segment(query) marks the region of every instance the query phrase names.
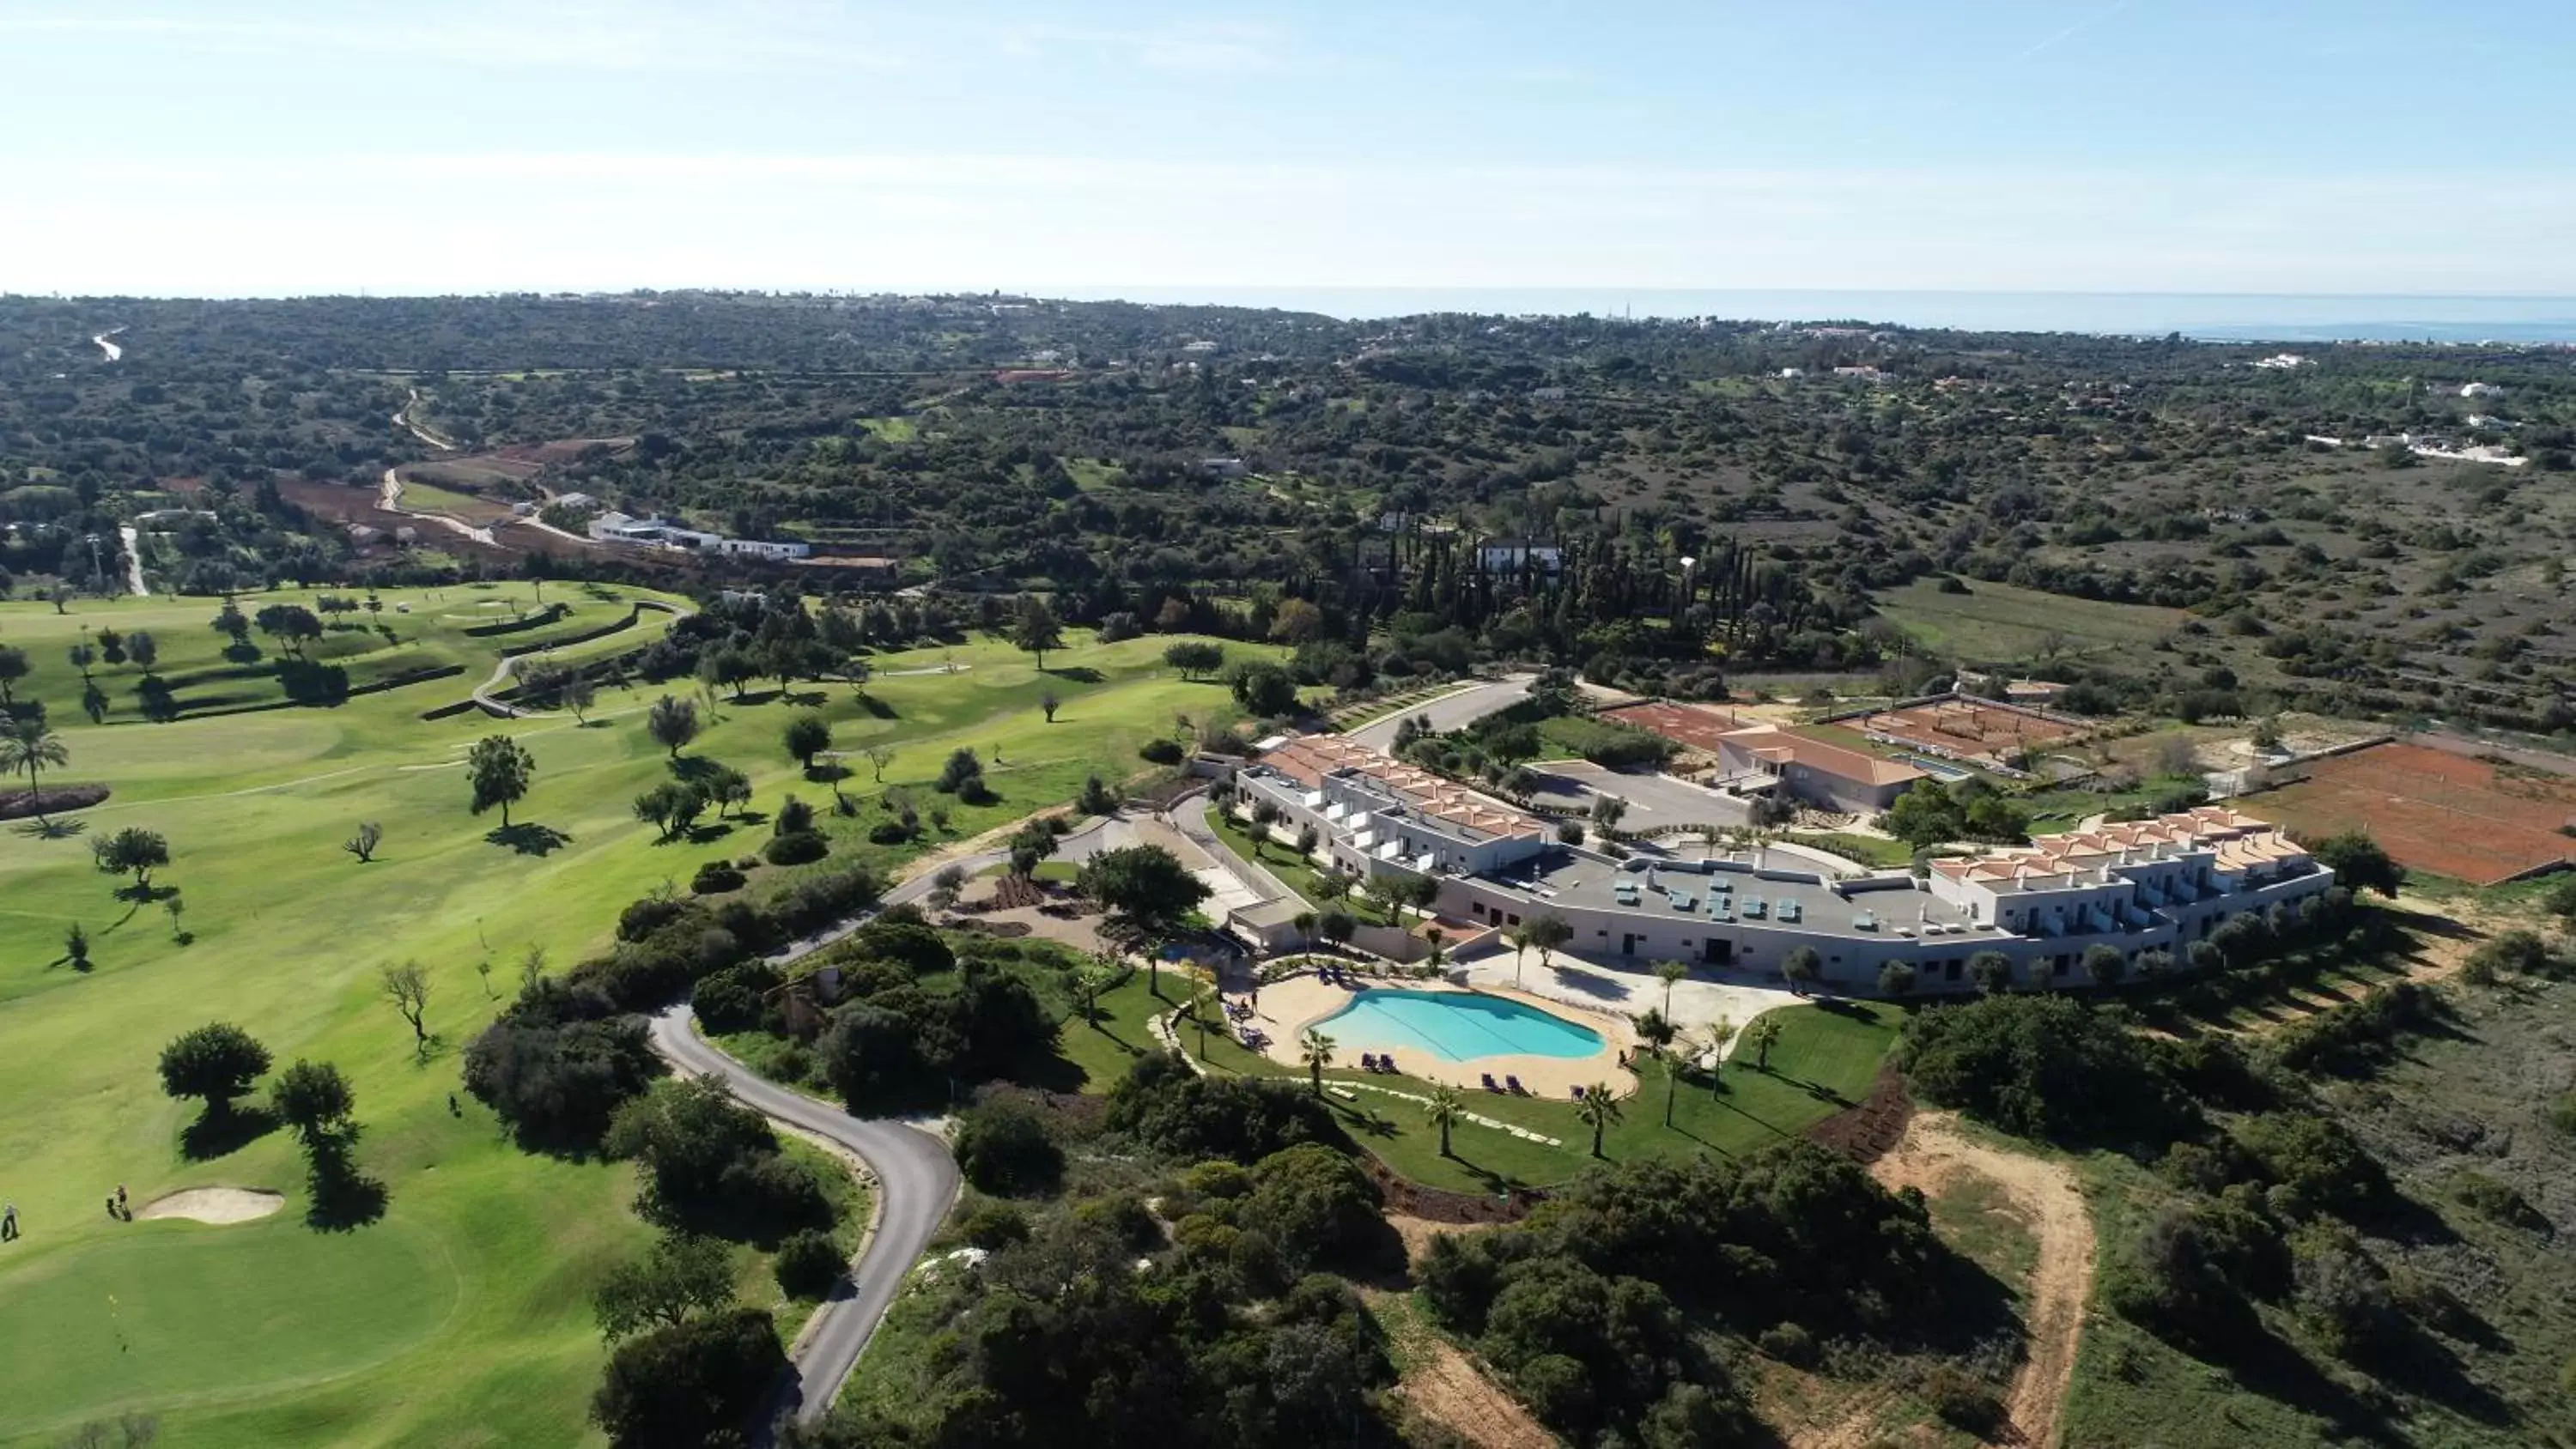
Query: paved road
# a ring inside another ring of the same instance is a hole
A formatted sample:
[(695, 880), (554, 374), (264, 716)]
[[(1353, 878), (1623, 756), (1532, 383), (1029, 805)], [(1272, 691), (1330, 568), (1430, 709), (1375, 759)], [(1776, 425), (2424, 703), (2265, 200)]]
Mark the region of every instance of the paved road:
[(1345, 735), (1350, 741), (1391, 753), (1396, 732), (1403, 718), (1426, 715), (1437, 732), (1459, 728), (1524, 699), (1535, 676), (1518, 675), (1444, 696), (1421, 706), (1392, 715)]
[(1172, 807), (1171, 816), (1181, 834), (1196, 844), (1222, 869), (1233, 875), (1263, 899), (1297, 899), (1297, 893), (1259, 863), (1238, 855), (1218, 837), (1208, 819), (1212, 804), (1203, 793), (1180, 801)]
[(896, 1296), (912, 1264), (920, 1257), (958, 1194), (960, 1177), (947, 1145), (938, 1138), (899, 1121), (862, 1119), (764, 1080), (695, 1034), (686, 1004), (666, 1009), (650, 1021), (655, 1049), (686, 1073), (719, 1076), (738, 1099), (773, 1119), (818, 1135), (861, 1156), (878, 1178), (877, 1229), (851, 1273), (851, 1281), (817, 1312), (810, 1332), (791, 1366), (793, 1380), (782, 1389), (779, 1410), (809, 1424), (824, 1416)]
[[(721, 1077), (737, 1099), (773, 1119), (824, 1138), (859, 1155), (878, 1179), (877, 1229), (850, 1274), (851, 1285), (819, 1307), (756, 1449), (765, 1449), (778, 1418), (788, 1414), (808, 1424), (826, 1415), (914, 1264), (958, 1195), (959, 1175), (948, 1147), (940, 1139), (895, 1119), (864, 1119), (769, 1082), (696, 1034), (688, 1005), (669, 1006), (650, 1021), (654, 1049), (684, 1073)], [(1084, 861), (1096, 852), (1132, 843), (1132, 829), (1125, 820), (1114, 817), (1094, 821), (1062, 839), (1056, 859)], [(875, 914), (873, 909), (794, 942), (768, 959), (787, 964), (850, 935)], [(883, 906), (916, 901), (933, 889), (936, 871), (924, 871), (886, 891)], [(991, 850), (949, 861), (971, 874), (1006, 859), (1006, 852)]]

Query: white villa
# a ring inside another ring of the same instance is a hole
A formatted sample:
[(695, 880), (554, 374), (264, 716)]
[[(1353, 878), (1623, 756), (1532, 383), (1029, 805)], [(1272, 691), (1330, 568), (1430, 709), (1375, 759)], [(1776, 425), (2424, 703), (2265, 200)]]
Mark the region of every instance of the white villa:
[(1504, 931), (1546, 914), (1573, 927), (1566, 951), (1611, 964), (1676, 959), (1775, 978), (1790, 951), (1811, 946), (1822, 959), (1821, 986), (1847, 992), (1872, 993), (1887, 962), (1911, 964), (1921, 993), (1974, 990), (1965, 966), (1978, 952), (2001, 952), (2022, 984), (2074, 984), (2086, 949), (2109, 944), (2134, 966), (2143, 951), (2166, 950), (2182, 965), (2186, 949), (2233, 915), (2296, 903), (2331, 888), (2334, 877), (2276, 827), (2217, 806), (2039, 839), (2029, 846), (1932, 861), (1924, 878), (1905, 871), (1846, 873), (1776, 847), (1687, 858), (1644, 844), (1624, 858), (1558, 842), (1549, 824), (1496, 800), (1336, 737), (1288, 738), (1234, 776), (1243, 800), (1275, 804), (1290, 830), (1314, 826), (1321, 853), (1356, 875), (1422, 875), (1440, 882), (1440, 912)]

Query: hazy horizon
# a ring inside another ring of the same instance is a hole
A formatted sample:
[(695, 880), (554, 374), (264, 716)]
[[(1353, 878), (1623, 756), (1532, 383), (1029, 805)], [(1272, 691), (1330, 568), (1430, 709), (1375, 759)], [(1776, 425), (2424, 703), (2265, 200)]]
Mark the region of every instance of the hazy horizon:
[(2304, 294), (2576, 294), (2576, 171), (2560, 138), (2554, 60), (2576, 48), (2576, 12), (2535, 0), (2496, 0), (2470, 25), (2432, 3), (1998, 0), (1947, 8), (1868, 0), (1837, 8), (1651, 3), (1578, 13), (1536, 3), (1363, 5), (1347, 0), (1253, 15), (1198, 2), (975, 0), (952, 4), (594, 0), (543, 7), (460, 0), (434, 17), (370, 0), (17, 0), (0, 8), (0, 288), (27, 293), (238, 295), (665, 289), (946, 289), (974, 279), (1055, 295), (1143, 276), (1166, 288), (1684, 288)]

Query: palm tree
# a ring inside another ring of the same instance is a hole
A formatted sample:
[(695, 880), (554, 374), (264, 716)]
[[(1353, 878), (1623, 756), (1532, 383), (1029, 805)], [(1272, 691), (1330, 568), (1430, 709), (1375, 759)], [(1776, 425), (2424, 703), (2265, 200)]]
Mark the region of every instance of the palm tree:
[(1426, 1118), (1439, 1132), (1440, 1140), (1439, 1153), (1444, 1159), (1451, 1156), (1451, 1127), (1464, 1115), (1463, 1100), (1455, 1088), (1437, 1085), (1424, 1109)]
[(1322, 1094), (1321, 1071), (1332, 1063), (1336, 1045), (1334, 1039), (1316, 1030), (1308, 1029), (1302, 1039), (1302, 1059), (1309, 1069), (1313, 1092), (1319, 1098)]
[(1512, 928), (1506, 935), (1515, 950), (1515, 983), (1516, 989), (1521, 983), (1521, 970), (1526, 949), (1533, 943), (1532, 928), (1526, 925)]
[(1313, 938), (1319, 923), (1319, 916), (1314, 910), (1305, 910), (1297, 913), (1292, 919), (1292, 925), (1299, 935), (1301, 950), (1310, 950)]
[(1194, 997), (1179, 1013), (1176, 1025), (1195, 1025), (1198, 1031), (1200, 1057), (1203, 1062), (1208, 1058), (1207, 1035), (1214, 1012), (1204, 999)]
[(1603, 1137), (1606, 1127), (1622, 1120), (1622, 1113), (1606, 1084), (1595, 1084), (1585, 1089), (1576, 1107), (1577, 1117), (1594, 1132), (1591, 1152), (1595, 1158), (1601, 1158)]
[[(1658, 1059), (1665, 1059), (1668, 1049), (1679, 1034), (1678, 1028), (1663, 1011), (1650, 1009), (1635, 1019), (1635, 1030), (1638, 1037)], [(1672, 1117), (1674, 1090), (1679, 1074), (1678, 1063), (1666, 1060), (1667, 1089), (1664, 1114), (1664, 1125), (1670, 1127)]]
[(1728, 1017), (1720, 1016), (1707, 1025), (1689, 1041), (1694, 1059), (1705, 1052), (1709, 1062), (1713, 1096), (1724, 1092), (1723, 1054), (1726, 1044), (1736, 1036), (1736, 1028)]
[(12, 719), (0, 733), (0, 775), (24, 773), (28, 779), (32, 805), (40, 828), (51, 829), (44, 812), (38, 778), (42, 768), (67, 766), (69, 753), (58, 735), (39, 718), (29, 716)]
[(1677, 960), (1666, 960), (1655, 963), (1653, 973), (1664, 985), (1663, 1013), (1668, 1019), (1671, 1014), (1671, 994), (1673, 986), (1689, 975), (1689, 968), (1687, 964)]
[(1436, 925), (1426, 929), (1423, 934), (1429, 948), (1428, 963), (1435, 970), (1442, 964), (1445, 932)]
[(1753, 1047), (1756, 1057), (1757, 1071), (1769, 1072), (1768, 1056), (1780, 1033), (1780, 1023), (1767, 1013), (1746, 1027), (1743, 1034), (1744, 1044)]

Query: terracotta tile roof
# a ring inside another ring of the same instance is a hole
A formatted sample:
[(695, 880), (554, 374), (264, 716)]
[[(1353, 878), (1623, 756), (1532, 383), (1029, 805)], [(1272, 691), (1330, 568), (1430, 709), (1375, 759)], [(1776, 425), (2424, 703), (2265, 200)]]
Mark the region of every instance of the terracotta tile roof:
[(1538, 820), (1444, 778), (1392, 758), (1379, 751), (1335, 736), (1297, 736), (1260, 756), (1260, 763), (1295, 779), (1309, 788), (1321, 788), (1323, 777), (1344, 770), (1374, 780), (1425, 815), (1489, 835), (1543, 837), (1546, 829)]
[(1927, 778), (1924, 771), (1905, 764), (1792, 733), (1765, 723), (1717, 735), (1719, 744), (1773, 764), (1793, 763), (1824, 774), (1877, 787)]
[(2306, 851), (2272, 825), (2219, 806), (2204, 806), (2146, 821), (2106, 823), (2096, 829), (2035, 837), (2029, 846), (1961, 858), (1938, 858), (1928, 865), (1948, 879), (2023, 888), (2038, 880), (2065, 878), (2118, 865), (2170, 858), (2193, 851), (2212, 851), (2221, 870), (2238, 871), (2305, 857)]

